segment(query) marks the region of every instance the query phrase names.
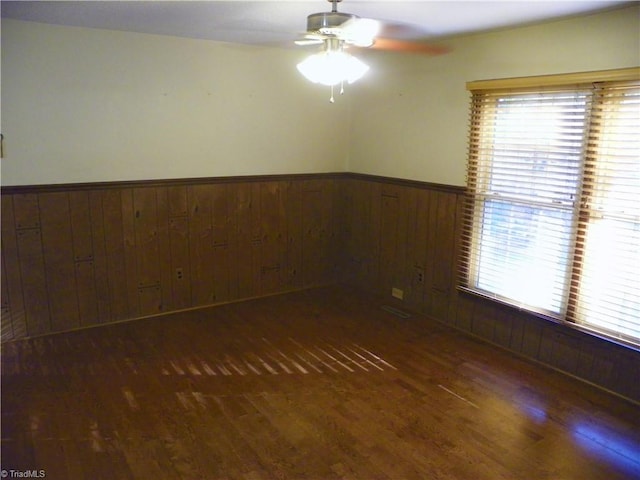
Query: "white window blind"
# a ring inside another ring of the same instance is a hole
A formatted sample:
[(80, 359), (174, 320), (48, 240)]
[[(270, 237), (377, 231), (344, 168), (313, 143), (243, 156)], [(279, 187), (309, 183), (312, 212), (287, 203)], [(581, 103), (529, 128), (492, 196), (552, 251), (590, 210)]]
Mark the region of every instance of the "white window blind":
[(623, 339), (640, 341), (640, 85), (624, 83), (596, 86), (583, 181), (582, 209), (576, 249), (576, 281), (572, 286), (569, 308), (570, 318), (579, 323), (599, 329)]
[(472, 95), (468, 176), (468, 198), (462, 247), (462, 287), (528, 310), (577, 323), (635, 343), (640, 343), (640, 183), (640, 85), (636, 83), (601, 83), (595, 85), (474, 91)]

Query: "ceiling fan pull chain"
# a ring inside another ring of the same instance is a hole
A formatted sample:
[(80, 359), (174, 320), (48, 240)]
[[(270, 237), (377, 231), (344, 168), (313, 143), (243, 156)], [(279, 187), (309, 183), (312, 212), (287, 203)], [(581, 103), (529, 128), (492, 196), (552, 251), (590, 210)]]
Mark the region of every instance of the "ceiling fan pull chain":
[(345, 80), (341, 81), (341, 86), (340, 95), (343, 95), (344, 93), (344, 81)]
[(335, 102), (334, 95), (334, 88), (332, 84), (330, 87), (331, 90), (330, 103), (334, 103)]

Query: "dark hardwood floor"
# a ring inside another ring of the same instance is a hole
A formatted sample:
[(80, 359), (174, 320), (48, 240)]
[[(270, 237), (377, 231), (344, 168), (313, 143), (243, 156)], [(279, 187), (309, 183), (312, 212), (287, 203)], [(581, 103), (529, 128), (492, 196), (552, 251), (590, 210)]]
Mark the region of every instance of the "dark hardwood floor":
[(404, 320), (384, 310), (375, 298), (340, 288), (323, 288), (98, 328), (2, 344), (2, 468), (10, 479), (28, 470), (51, 479), (421, 479), (607, 479), (640, 478), (640, 407), (564, 375), (516, 357), (418, 315)]

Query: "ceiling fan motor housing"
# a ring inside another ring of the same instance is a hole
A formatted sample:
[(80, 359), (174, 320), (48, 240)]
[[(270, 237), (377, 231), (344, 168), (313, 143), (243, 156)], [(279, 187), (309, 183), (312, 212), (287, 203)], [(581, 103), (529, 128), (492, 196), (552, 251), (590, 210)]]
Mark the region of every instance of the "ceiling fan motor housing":
[(352, 14), (339, 12), (323, 12), (309, 15), (307, 18), (307, 32), (315, 32), (327, 35), (333, 35), (337, 33), (337, 29), (347, 21), (350, 20), (360, 18), (357, 16)]

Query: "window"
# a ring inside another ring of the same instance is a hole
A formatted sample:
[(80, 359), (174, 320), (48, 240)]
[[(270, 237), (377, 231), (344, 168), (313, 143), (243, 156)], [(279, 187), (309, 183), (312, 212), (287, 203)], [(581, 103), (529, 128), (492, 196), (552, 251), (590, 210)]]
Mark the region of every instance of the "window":
[(597, 81), (586, 82), (587, 74), (499, 81), (474, 82), (467, 86), (472, 92), (468, 175), (468, 195), (462, 249), (462, 288), (524, 309), (579, 325), (636, 345), (640, 345), (640, 68), (593, 74)]

